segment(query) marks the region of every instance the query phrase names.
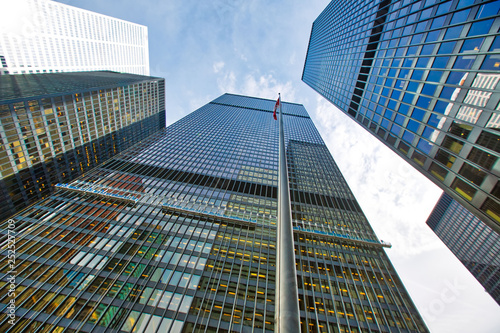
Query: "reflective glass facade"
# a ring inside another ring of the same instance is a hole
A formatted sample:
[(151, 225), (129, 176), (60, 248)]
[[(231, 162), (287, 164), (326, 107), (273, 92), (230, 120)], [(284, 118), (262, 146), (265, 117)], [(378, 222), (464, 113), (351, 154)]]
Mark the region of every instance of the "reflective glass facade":
[(453, 0), (449, 1), (425, 0), (379, 1), (358, 0), (354, 1), (332, 1), (314, 22), (302, 78), (305, 82), (381, 140), (455, 199), (498, 232), (500, 231), (500, 184), (498, 180), (500, 173), (500, 120), (498, 83), (500, 79), (500, 53), (499, 18), (500, 1)]
[(436, 234), (443, 242), (474, 276), (495, 300), (500, 306), (500, 236), (489, 227), (444, 192), (429, 217), (427, 223)]
[[(272, 112), (275, 101), (225, 94), (173, 124), (88, 172), (74, 181), (57, 185), (57, 192), (13, 217), (18, 232), (17, 245), (16, 313), (21, 319), (12, 327), (5, 314), (0, 315), (0, 332), (48, 331), (117, 332), (274, 332), (278, 147), (278, 122), (273, 120)], [(428, 332), (383, 248), (391, 245), (378, 240), (303, 106), (291, 103), (283, 103), (297, 271), (299, 305), (303, 332)], [(6, 309), (10, 300), (5, 283), (2, 279), (1, 308)], [(10, 267), (3, 265), (0, 269), (6, 274)], [(0, 229), (5, 238), (5, 222)]]
[(148, 136), (165, 127), (164, 80), (158, 78), (110, 72), (79, 72), (69, 73), (14, 75), (0, 75), (0, 177), (0, 200), (4, 203), (0, 208), (0, 221), (16, 212), (53, 192), (53, 185), (73, 179)]

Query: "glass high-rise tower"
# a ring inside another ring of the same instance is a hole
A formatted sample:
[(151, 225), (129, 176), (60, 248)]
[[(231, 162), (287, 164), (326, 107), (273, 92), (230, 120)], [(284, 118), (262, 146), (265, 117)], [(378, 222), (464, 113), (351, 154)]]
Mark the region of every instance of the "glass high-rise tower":
[(0, 75), (0, 199), (3, 203), (0, 209), (0, 221), (16, 212), (53, 192), (53, 185), (73, 179), (148, 136), (165, 127), (164, 79), (138, 75), (109, 72), (77, 72), (65, 73), (14, 75)]
[[(58, 184), (56, 193), (28, 208), (1, 226), (0, 232), (6, 238), (8, 228), (17, 230), (16, 296), (8, 294), (9, 282), (2, 280), (0, 327), (1, 332), (49, 331), (114, 332), (274, 332), (276, 273), (276, 227), (278, 179), (278, 123), (271, 114), (276, 101), (226, 94), (72, 181)], [(384, 250), (389, 244), (378, 240), (303, 105), (282, 102), (288, 164), (299, 303), (302, 332), (428, 332), (424, 324)], [(11, 299), (15, 299), (17, 322), (11, 326), (8, 309)], [(6, 263), (0, 268), (2, 273), (9, 274), (10, 267)]]
[(141, 25), (71, 6), (56, 1), (44, 0), (17, 0), (2, 4), (3, 19), (0, 23), (0, 74), (20, 74), (107, 70), (142, 75), (150, 75), (149, 62), (148, 31), (146, 26)]
[(474, 276), (500, 306), (500, 236), (484, 223), (445, 193), (443, 193), (429, 217), (427, 221), (428, 225), (451, 251)]
[(352, 1), (332, 1), (313, 24), (302, 80), (369, 131), (496, 231), (500, 233), (500, 134), (500, 94), (498, 88), (500, 77), (500, 37), (498, 32), (500, 1), (449, 0), (437, 1), (356, 0)]

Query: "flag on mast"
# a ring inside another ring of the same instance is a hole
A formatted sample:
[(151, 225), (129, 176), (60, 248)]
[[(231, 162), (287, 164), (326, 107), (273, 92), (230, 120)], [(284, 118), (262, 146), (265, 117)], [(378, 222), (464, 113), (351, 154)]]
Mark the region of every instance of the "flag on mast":
[(280, 96), (276, 102), (274, 109), (273, 116), (274, 120), (277, 120), (277, 116), (276, 112), (278, 108), (279, 106), (280, 108)]

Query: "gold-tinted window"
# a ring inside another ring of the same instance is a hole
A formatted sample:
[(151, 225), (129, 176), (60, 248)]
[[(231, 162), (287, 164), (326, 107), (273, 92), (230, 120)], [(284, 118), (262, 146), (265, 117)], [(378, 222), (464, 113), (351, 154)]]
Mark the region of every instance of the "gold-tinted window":
[(457, 154), (461, 151), (462, 148), (464, 143), (462, 141), (446, 136), (443, 142), (442, 146), (448, 149)]
[(462, 180), (458, 178), (456, 178), (451, 185), (452, 190), (453, 189), (459, 194), (466, 199), (470, 201), (471, 201), (477, 190)]

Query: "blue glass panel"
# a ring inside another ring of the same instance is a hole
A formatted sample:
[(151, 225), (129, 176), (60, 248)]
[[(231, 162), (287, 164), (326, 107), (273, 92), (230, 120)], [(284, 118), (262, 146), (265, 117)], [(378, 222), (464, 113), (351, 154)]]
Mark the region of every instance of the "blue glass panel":
[(399, 45), (400, 47), (405, 46), (409, 43), (410, 37), (404, 37), (400, 39)]
[[(408, 36), (412, 31), (414, 26), (412, 25), (408, 25), (410, 26), (406, 26), (403, 31), (403, 36)], [(409, 22), (414, 22), (414, 20), (409, 20)]]
[(418, 59), (416, 64), (415, 67), (419, 67), (423, 68), (427, 67), (428, 62), (430, 58), (426, 57), (422, 57)]
[[(387, 107), (388, 108), (392, 110), (395, 110), (396, 108), (397, 102), (393, 100), (390, 100)], [(398, 98), (396, 99), (399, 99), (399, 95)]]
[(448, 13), (449, 10), (452, 2), (451, 1), (447, 1), (449, 2), (443, 3), (439, 5), (435, 15), (437, 16), (439, 15)]
[(424, 71), (422, 70), (414, 70), (412, 75), (411, 78), (411, 79), (416, 80), (420, 80), (422, 78)]
[(437, 127), (441, 118), (442, 117), (435, 115), (437, 114), (431, 114), (427, 122), (428, 124), (432, 126)]
[(444, 38), (445, 40), (447, 39), (451, 39), (458, 38), (460, 35), (463, 28), (463, 26), (458, 26), (456, 27), (448, 28), (446, 31)]
[[(427, 112), (418, 108), (414, 108), (413, 112), (412, 113), (411, 118), (421, 121), (422, 121), (424, 116), (425, 116), (426, 113)], [(425, 97), (421, 97), (420, 96), (419, 101), (423, 98), (430, 101), (431, 100)], [(418, 106), (418, 103), (417, 104)]]
[(460, 0), (457, 6), (457, 9), (463, 8), (468, 6), (474, 4), (475, 0)]
[(478, 22), (472, 23), (472, 24), (469, 31), (468, 36), (474, 36), (478, 35), (487, 34), (489, 31), (494, 20), (490, 19), (491, 20), (486, 20)]
[(395, 54), (396, 57), (401, 57), (405, 55), (406, 49), (407, 48), (398, 48)]
[(432, 42), (437, 41), (438, 38), (441, 31), (442, 30), (436, 30), (428, 33), (425, 41), (428, 42)]
[(418, 144), (417, 147), (418, 149), (427, 154), (429, 154), (430, 151), (432, 147), (432, 145), (428, 142), (423, 139), (420, 139)]
[(454, 65), (453, 66), (454, 69), (470, 69), (472, 66), (476, 58), (475, 56), (458, 56), (456, 60)]
[(458, 12), (455, 12), (452, 17), (450, 24), (454, 24), (461, 23), (466, 21), (468, 16), (470, 12), (470, 9), (466, 9)]
[(443, 98), (444, 99), (451, 99), (451, 97), (456, 88), (448, 87), (444, 87), (439, 97)]
[(459, 84), (461, 79), (464, 77), (465, 73), (463, 72), (450, 72), (447, 81), (445, 83), (458, 85)]
[(437, 0), (426, 0), (424, 6), (425, 7), (431, 6), (431, 5), (435, 4)]
[[(411, 7), (411, 8), (410, 12), (414, 12), (420, 9), (421, 3), (421, 1), (414, 3)], [(416, 15), (413, 15), (408, 18), (414, 20), (416, 19)]]
[(435, 91), (437, 86), (432, 84), (425, 84), (422, 89), (421, 93), (424, 94), (433, 96), (431, 95), (433, 95)]
[(433, 128), (429, 127), (425, 127), (425, 128), (422, 134), (422, 137), (429, 139), (431, 138), (429, 137), (431, 137), (435, 130)]
[[(416, 105), (422, 108), (423, 108), (427, 109), (431, 101), (431, 99), (430, 98), (421, 96), (421, 97), (418, 98)], [(417, 109), (415, 109), (414, 113), (415, 115), (415, 111), (419, 110)]]
[(407, 69), (404, 69), (400, 70), (398, 77), (401, 78), (405, 79), (408, 78), (409, 70)]
[(500, 7), (500, 1), (495, 1), (497, 2), (492, 2), (481, 6), (476, 16), (476, 19), (478, 19), (490, 16), (494, 16), (498, 14)]
[(404, 102), (411, 104), (414, 96), (414, 94), (410, 93), (405, 93), (403, 99)]
[(402, 63), (402, 58), (395, 58), (392, 63), (392, 67), (400, 67), (401, 61)]
[(409, 47), (406, 55), (408, 56), (412, 56), (416, 55), (418, 50), (418, 46), (412, 46), (414, 47)]
[(484, 41), (484, 38), (476, 38), (472, 39), (464, 40), (463, 45), (460, 51), (461, 53), (464, 52), (477, 52), (480, 50), (481, 46)]
[(411, 67), (414, 60), (414, 58), (406, 58), (403, 63), (403, 66), (401, 67)]
[(435, 82), (439, 82), (441, 78), (443, 72), (441, 71), (429, 71), (429, 73), (426, 81)]
[(394, 112), (389, 110), (386, 110), (384, 114), (384, 117), (390, 119), (391, 119)]
[(447, 107), (449, 103), (450, 102), (438, 101), (437, 101), (434, 107), (434, 111), (438, 113), (444, 114)]
[(380, 116), (376, 114), (373, 116), (373, 121), (377, 123), (379, 123), (380, 119)]
[(449, 54), (453, 53), (453, 50), (456, 44), (456, 42), (454, 41), (452, 42), (446, 42), (441, 44), (438, 50), (438, 54)]
[(405, 141), (411, 144), (415, 136), (413, 133), (406, 131), (404, 131), (402, 138)]
[(416, 25), (415, 29), (415, 33), (417, 33), (422, 32), (426, 30), (426, 26), (428, 22), (429, 21), (423, 21), (425, 22), (421, 22)]
[(423, 55), (428, 55), (432, 54), (435, 44), (431, 44), (427, 45), (424, 45), (421, 50), (420, 54)]
[(411, 119), (410, 119), (407, 124), (406, 128), (414, 132), (417, 132), (419, 128), (420, 124), (417, 122)]
[(383, 126), (381, 127), (385, 127), (383, 128), (389, 129), (390, 123), (387, 119), (384, 118), (382, 121), (381, 125)]
[(405, 104), (401, 104), (398, 110), (398, 112), (404, 115), (408, 114), (409, 106)]
[(500, 55), (488, 55), (483, 62), (483, 63), (481, 66), (481, 70), (499, 70), (500, 68)]
[(445, 22), (446, 16), (440, 16), (442, 17), (435, 18), (432, 22), (430, 29), (434, 29), (439, 28), (443, 26)]
[(431, 8), (429, 9), (425, 9), (427, 10), (422, 11), (420, 19), (424, 19), (429, 18), (431, 17), (432, 11), (433, 9)]
[(407, 87), (406, 90), (407, 91), (416, 92), (420, 84), (419, 82), (409, 82)]
[(400, 125), (404, 125), (403, 124), (406, 118), (403, 116), (399, 114), (397, 114), (395, 118), (394, 122)]
[(500, 36), (496, 36), (489, 50), (492, 51), (500, 51)]
[[(398, 27), (402, 27), (405, 23), (406, 18), (400, 18), (402, 19), (398, 19), (395, 24), (397, 28)], [(400, 13), (400, 15), (404, 15), (405, 14), (401, 14), (403, 11), (402, 9)], [(396, 30), (400, 30), (402, 29), (398, 29)]]
[(447, 62), (448, 64), (449, 57), (436, 57), (434, 60), (433, 65), (432, 63), (432, 68), (446, 68)]
[(391, 128), (391, 132), (397, 135), (399, 135), (399, 133), (401, 129), (402, 128), (397, 125), (393, 124)]
[(421, 42), (423, 37), (423, 34), (416, 34), (418, 35), (414, 35), (411, 40), (411, 44), (417, 44)]

